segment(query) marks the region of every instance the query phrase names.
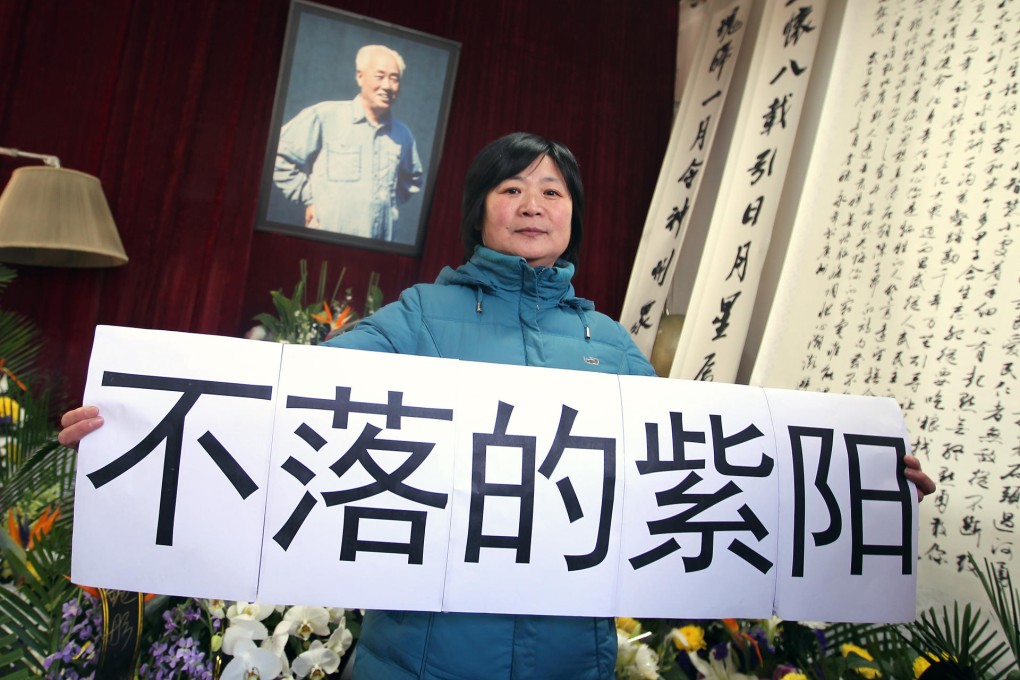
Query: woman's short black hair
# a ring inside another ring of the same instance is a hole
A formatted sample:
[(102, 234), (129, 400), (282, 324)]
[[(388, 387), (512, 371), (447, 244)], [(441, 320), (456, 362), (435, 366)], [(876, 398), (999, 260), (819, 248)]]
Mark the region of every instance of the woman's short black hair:
[(583, 233), (584, 193), (578, 164), (570, 150), (562, 144), (533, 134), (518, 132), (502, 137), (490, 143), (481, 150), (470, 166), (465, 181), (462, 206), (461, 236), (465, 251), (465, 260), (470, 259), (476, 247), (482, 244), (482, 228), (485, 216), (485, 200), (489, 192), (503, 181), (518, 174), (541, 156), (549, 157), (562, 173), (572, 202), (571, 231), (568, 245), (561, 257), (577, 266)]

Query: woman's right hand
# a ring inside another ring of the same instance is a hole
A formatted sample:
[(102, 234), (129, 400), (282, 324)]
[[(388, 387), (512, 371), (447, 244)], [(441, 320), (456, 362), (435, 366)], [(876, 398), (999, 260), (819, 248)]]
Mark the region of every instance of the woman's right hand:
[(76, 449), (80, 440), (88, 434), (102, 426), (104, 419), (100, 416), (98, 406), (81, 406), (64, 414), (61, 419), (61, 430), (58, 436), (58, 440), (62, 445)]

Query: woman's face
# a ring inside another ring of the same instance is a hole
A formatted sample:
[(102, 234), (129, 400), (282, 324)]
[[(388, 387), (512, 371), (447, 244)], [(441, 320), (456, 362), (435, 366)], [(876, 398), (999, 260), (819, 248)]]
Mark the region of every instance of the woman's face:
[(485, 202), (485, 215), (482, 227), (482, 241), (484, 245), (500, 253), (522, 257), (532, 266), (552, 266), (566, 249), (570, 239), (572, 208), (572, 200), (561, 172), (554, 162), (543, 154), (519, 174), (503, 181), (488, 193)]

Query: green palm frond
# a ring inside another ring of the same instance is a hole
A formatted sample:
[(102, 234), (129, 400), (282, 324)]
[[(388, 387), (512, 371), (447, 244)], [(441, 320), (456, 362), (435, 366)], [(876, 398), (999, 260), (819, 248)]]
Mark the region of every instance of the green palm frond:
[[(63, 606), (77, 591), (65, 577), (70, 571), (70, 558), (75, 451), (59, 446), (51, 419), (49, 394), (32, 390), (36, 374), (34, 366), (40, 347), (40, 335), (31, 322), (19, 315), (0, 309), (0, 358), (4, 372), (4, 418), (0, 423), (0, 521), (4, 522), (0, 536), (0, 675), (13, 678), (38, 677), (44, 674), (43, 660), (59, 648), (61, 640), (61, 615)], [(30, 543), (25, 536), (25, 524), (31, 529), (47, 509), (59, 513), (48, 530), (35, 532)], [(14, 271), (0, 264), (0, 292), (14, 277)], [(13, 523), (14, 533), (8, 531), (8, 522)]]
[[(0, 542), (3, 546), (7, 564), (13, 573), (13, 583), (0, 586), (0, 635), (15, 635), (22, 653), (19, 665), (35, 677), (43, 675), (43, 659), (59, 648), (61, 640), (61, 616), (63, 604), (76, 595), (76, 587), (65, 578), (70, 568), (70, 527), (56, 527), (48, 534), (40, 538), (30, 550), (18, 550), (10, 537), (0, 533)], [(13, 649), (0, 647), (0, 655), (11, 653)]]
[(20, 314), (8, 311), (0, 310), (0, 358), (3, 368), (23, 383), (32, 382), (35, 376), (34, 362), (37, 360), (40, 349), (40, 335), (36, 327)]
[(853, 644), (865, 648), (874, 653), (879, 653), (892, 649), (897, 649), (903, 645), (902, 641), (896, 639), (888, 626), (871, 624), (849, 623), (835, 623), (825, 628), (825, 633), (827, 646), (836, 649), (845, 644)]
[[(882, 671), (882, 677), (901, 678), (913, 678), (912, 664), (916, 654), (903, 637), (897, 634), (895, 626), (851, 623), (836, 623), (825, 629), (827, 652), (830, 658), (842, 657), (841, 649), (843, 645), (850, 644), (864, 649), (874, 657), (873, 665), (862, 663), (856, 655), (851, 654), (845, 664), (845, 670), (859, 667), (868, 668), (876, 666)], [(846, 677), (859, 677), (856, 673)]]
[(0, 445), (4, 453), (0, 465), (0, 508), (9, 507), (10, 503), (5, 501), (4, 489), (19, 468), (30, 460), (34, 453), (42, 449), (51, 450), (56, 444), (56, 430), (51, 421), (51, 398), (48, 392), (40, 392), (24, 391), (15, 386), (8, 385), (9, 391), (3, 396), (16, 402), (19, 415), (16, 422), (0, 424)]
[(60, 515), (54, 526), (70, 526), (73, 506), (76, 452), (60, 445), (53, 438), (34, 449), (0, 485), (0, 510), (6, 523), (8, 511), (18, 509), (34, 515), (47, 506), (60, 511)]
[(988, 559), (984, 559), (984, 572), (979, 568), (972, 555), (967, 554), (973, 570), (978, 577), (985, 591), (1014, 657), (1012, 668), (1020, 668), (1020, 593), (1013, 585), (1010, 572), (1006, 569), (1001, 576), (996, 574), (994, 567)]
[(31, 677), (27, 668), (25, 668), (23, 660), (25, 652), (16, 635), (9, 634), (0, 636), (0, 676), (8, 680), (18, 680)]
[(5, 528), (9, 513), (23, 510), (29, 519), (37, 517), (43, 504), (60, 512), (49, 533), (35, 537), (31, 548), (24, 547), (5, 531), (0, 531), (0, 556), (7, 575), (0, 583), (0, 636), (11, 634), (19, 641), (12, 646), (0, 645), (0, 658), (20, 651), (20, 659), (11, 663), (35, 678), (43, 674), (42, 660), (59, 648), (62, 605), (75, 594), (75, 587), (65, 578), (70, 572), (70, 563), (74, 470), (74, 452), (58, 445), (54, 440), (30, 452), (0, 488), (0, 500)]
[[(24, 383), (33, 378), (33, 365), (40, 351), (39, 332), (31, 322), (19, 314), (0, 309), (0, 369), (4, 368)], [(0, 263), (0, 293), (16, 276), (16, 272)]]
[(948, 606), (944, 607), (940, 617), (934, 607), (922, 613), (915, 622), (901, 627), (907, 633), (900, 633), (909, 644), (920, 655), (946, 659), (972, 670), (980, 677), (1005, 678), (1005, 672), (995, 672), (995, 666), (1007, 652), (1008, 648), (1004, 642), (996, 642), (997, 635), (994, 628), (989, 629), (989, 622), (982, 619), (980, 611), (967, 604), (961, 613), (958, 603), (954, 602), (951, 614)]
[(16, 272), (12, 269), (0, 262), (0, 292), (2, 292), (6, 287), (16, 276)]

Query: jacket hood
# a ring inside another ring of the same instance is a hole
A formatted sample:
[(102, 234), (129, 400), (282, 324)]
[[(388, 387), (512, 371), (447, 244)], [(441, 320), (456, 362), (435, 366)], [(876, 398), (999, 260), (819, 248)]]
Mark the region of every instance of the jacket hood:
[(571, 281), (575, 271), (574, 265), (565, 260), (558, 260), (554, 267), (531, 267), (522, 257), (503, 254), (479, 245), (468, 263), (457, 268), (445, 267), (436, 279), (437, 284), (454, 284), (473, 288), (478, 292), (479, 302), (482, 295), (519, 296), (523, 290), (548, 303), (554, 303), (569, 307), (579, 312), (595, 310), (591, 301), (576, 296)]

